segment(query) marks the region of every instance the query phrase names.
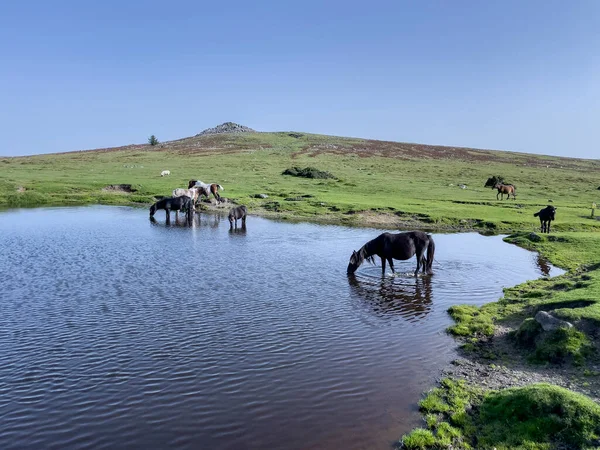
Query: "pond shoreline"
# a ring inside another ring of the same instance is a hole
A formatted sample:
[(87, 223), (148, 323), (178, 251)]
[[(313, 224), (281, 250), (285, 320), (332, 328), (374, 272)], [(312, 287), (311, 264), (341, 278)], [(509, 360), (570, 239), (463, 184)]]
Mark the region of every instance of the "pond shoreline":
[[(558, 267), (562, 265), (567, 271), (564, 275), (530, 281), (505, 290), (505, 296), (496, 301), (488, 303), (463, 316), (448, 310), (457, 323), (446, 331), (454, 335), (459, 346), (459, 357), (441, 371), (436, 388), (429, 391), (419, 404), (427, 428), (415, 428), (400, 440), (400, 448), (438, 448), (450, 445), (471, 447), (484, 443), (491, 445), (483, 423), (489, 419), (479, 419), (479, 412), (487, 401), (498, 393), (521, 398), (524, 403), (520, 408), (543, 411), (545, 407), (539, 396), (563, 395), (563, 401), (572, 401), (580, 405), (569, 411), (551, 428), (554, 435), (541, 437), (511, 430), (512, 417), (506, 416), (495, 425), (499, 431), (492, 441), (494, 447), (505, 448), (521, 447), (524, 442), (529, 442), (528, 449), (599, 448), (600, 443), (600, 358), (597, 351), (600, 347), (600, 332), (594, 319), (577, 315), (578, 301), (557, 302), (564, 290), (576, 290), (581, 295), (592, 295), (600, 267), (593, 252), (567, 264), (563, 253), (572, 256), (565, 244), (576, 246), (587, 244), (570, 237), (540, 236), (535, 233), (521, 233), (506, 237), (505, 241), (537, 253)], [(553, 341), (552, 356), (540, 352), (560, 329), (549, 334), (539, 330), (535, 342), (522, 343), (519, 333), (536, 310), (556, 310), (560, 318), (570, 319), (575, 326), (566, 341)], [(579, 430), (568, 443), (562, 439), (561, 429), (577, 419), (580, 413), (584, 415), (588, 413), (595, 417), (585, 431)], [(570, 336), (577, 336), (589, 350), (581, 351), (574, 349)], [(521, 419), (524, 427), (530, 419), (532, 430), (540, 417), (525, 415)], [(595, 411), (589, 412), (584, 405), (590, 399), (595, 403)], [(564, 393), (550, 393), (553, 385), (565, 388)], [(466, 422), (456, 421), (454, 417), (465, 413), (469, 418)], [(532, 395), (528, 390), (535, 389), (545, 394)], [(592, 239), (597, 245), (600, 241), (595, 235)], [(431, 407), (437, 401), (441, 406)], [(454, 404), (452, 398), (461, 400)], [(588, 316), (595, 316), (593, 311)]]

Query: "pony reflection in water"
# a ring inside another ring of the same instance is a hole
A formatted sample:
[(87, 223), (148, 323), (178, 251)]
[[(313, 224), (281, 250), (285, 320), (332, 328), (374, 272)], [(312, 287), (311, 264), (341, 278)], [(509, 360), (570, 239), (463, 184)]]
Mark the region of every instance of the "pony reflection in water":
[(364, 261), (366, 258), (370, 263), (375, 264), (374, 256), (380, 256), (382, 264), (382, 275), (385, 274), (386, 259), (394, 273), (393, 259), (400, 260), (407, 260), (416, 254), (417, 264), (415, 272), (415, 278), (420, 270), (431, 275), (435, 249), (435, 245), (433, 239), (429, 234), (419, 231), (414, 231), (396, 234), (388, 233), (383, 233), (376, 238), (368, 242), (359, 250), (352, 253), (347, 269), (347, 274), (353, 274)]
[(387, 318), (400, 316), (410, 321), (421, 319), (431, 312), (433, 303), (432, 282), (431, 277), (417, 278), (413, 281), (403, 279), (401, 284), (397, 278), (382, 278), (377, 281), (360, 281), (356, 276), (348, 276), (351, 295), (360, 300), (360, 304), (368, 306), (371, 312), (380, 317)]

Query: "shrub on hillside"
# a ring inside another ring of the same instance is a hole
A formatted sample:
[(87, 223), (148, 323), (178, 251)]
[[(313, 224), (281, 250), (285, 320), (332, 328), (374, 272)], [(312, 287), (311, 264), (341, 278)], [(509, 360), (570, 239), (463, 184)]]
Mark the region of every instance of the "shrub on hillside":
[(296, 167), (292, 167), (282, 172), (282, 175), (289, 175), (299, 177), (309, 178), (316, 179), (322, 179), (335, 178), (331, 173), (324, 171), (319, 170), (315, 168), (310, 167), (302, 168)]
[(504, 179), (505, 178), (499, 175), (495, 176), (489, 177), (484, 186), (485, 187), (493, 187), (496, 183), (500, 183), (505, 184)]

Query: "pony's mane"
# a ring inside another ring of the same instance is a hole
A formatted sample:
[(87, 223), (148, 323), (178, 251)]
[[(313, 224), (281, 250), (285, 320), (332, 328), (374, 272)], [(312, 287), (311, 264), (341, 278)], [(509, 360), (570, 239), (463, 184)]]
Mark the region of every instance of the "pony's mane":
[(359, 256), (359, 262), (358, 260), (359, 266), (365, 260), (369, 262), (370, 264), (375, 265), (376, 263), (373, 254), (369, 254), (369, 252), (368, 248), (370, 245), (372, 241), (369, 241), (357, 252)]

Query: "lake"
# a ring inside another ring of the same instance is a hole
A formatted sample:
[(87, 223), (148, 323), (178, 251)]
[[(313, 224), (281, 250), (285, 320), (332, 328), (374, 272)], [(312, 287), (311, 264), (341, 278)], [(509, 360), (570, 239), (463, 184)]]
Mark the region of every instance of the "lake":
[(420, 422), (417, 405), (423, 391), (433, 386), (441, 368), (455, 357), (456, 342), (443, 331), (452, 323), (446, 312), (449, 306), (460, 303), (481, 304), (499, 299), (503, 288), (542, 276), (561, 273), (534, 254), (503, 242), (501, 237), (485, 237), (475, 233), (434, 235), (436, 250), (433, 277), (409, 277), (416, 264), (414, 260), (396, 263), (398, 275), (382, 278), (380, 266), (361, 265), (354, 280), (345, 275), (351, 253), (382, 230), (273, 221), (249, 216), (246, 229), (230, 231), (226, 216), (203, 215), (190, 227), (165, 224), (162, 210), (152, 224), (145, 209), (94, 206), (88, 207), (11, 210), (0, 213), (0, 432), (0, 448), (73, 448), (340, 449), (387, 449), (405, 432)]

